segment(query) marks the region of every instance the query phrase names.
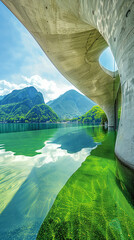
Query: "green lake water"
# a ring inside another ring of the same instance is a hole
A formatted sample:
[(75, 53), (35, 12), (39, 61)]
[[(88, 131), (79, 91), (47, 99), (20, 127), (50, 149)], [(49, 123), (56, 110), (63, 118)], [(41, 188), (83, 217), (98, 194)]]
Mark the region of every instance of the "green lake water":
[[(115, 132), (111, 131), (106, 134), (104, 138), (101, 139), (102, 143), (98, 147), (91, 151), (91, 153), (82, 164), (81, 166), (70, 178), (59, 193), (50, 211), (44, 221), (41, 227), (37, 237), (38, 240), (45, 239), (45, 240), (49, 239), (76, 240), (105, 240), (123, 240), (134, 239), (134, 209), (131, 198), (126, 189), (125, 186), (118, 177), (118, 170), (116, 167), (116, 161), (114, 155)], [(96, 133), (100, 130), (96, 127), (95, 132)]]
[(68, 125), (39, 125), (39, 124), (32, 126), (23, 124), (0, 127), (1, 134), (0, 135), (0, 239), (5, 240), (21, 240), (46, 239), (64, 240), (65, 239), (71, 240), (102, 239), (117, 239), (121, 240), (134, 239), (134, 211), (131, 199), (129, 197), (123, 184), (118, 178), (116, 163), (114, 156), (115, 133), (105, 131), (99, 127)]

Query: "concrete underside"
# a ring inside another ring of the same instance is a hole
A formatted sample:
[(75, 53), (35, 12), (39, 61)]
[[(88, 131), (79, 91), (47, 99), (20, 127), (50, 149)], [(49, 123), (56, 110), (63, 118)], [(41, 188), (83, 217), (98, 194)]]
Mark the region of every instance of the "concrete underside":
[[(95, 101), (106, 112), (110, 126), (114, 126), (114, 105), (121, 80), (122, 104), (122, 110), (115, 151), (117, 156), (129, 166), (134, 167), (134, 123), (133, 119), (134, 115), (134, 33), (134, 0), (123, 0), (72, 0), (1, 0), (16, 16), (20, 20), (33, 36), (50, 59), (63, 75), (82, 92), (88, 97)], [(101, 53), (109, 44), (118, 66), (120, 78), (120, 81), (117, 73), (113, 73), (101, 67), (98, 60)]]

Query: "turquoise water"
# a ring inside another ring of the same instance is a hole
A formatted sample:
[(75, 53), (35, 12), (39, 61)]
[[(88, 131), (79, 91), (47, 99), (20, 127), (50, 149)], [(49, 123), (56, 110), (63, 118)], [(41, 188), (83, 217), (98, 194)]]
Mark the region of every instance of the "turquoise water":
[[(5, 240), (11, 240), (15, 239), (20, 240), (24, 239), (29, 240), (35, 239), (42, 223), (44, 219), (47, 215), (57, 195), (62, 188), (73, 173), (80, 167), (82, 162), (90, 155), (91, 150), (96, 148), (106, 137), (107, 133), (100, 128), (87, 126), (62, 126), (62, 128), (56, 125), (51, 125), (51, 128), (37, 125), (31, 126), (31, 129), (42, 129), (37, 131), (28, 131), (27, 125), (21, 125), (13, 126), (10, 132), (10, 126), (6, 125), (5, 130), (1, 127), (0, 142), (0, 239)], [(15, 132), (19, 129), (25, 131), (23, 132)]]

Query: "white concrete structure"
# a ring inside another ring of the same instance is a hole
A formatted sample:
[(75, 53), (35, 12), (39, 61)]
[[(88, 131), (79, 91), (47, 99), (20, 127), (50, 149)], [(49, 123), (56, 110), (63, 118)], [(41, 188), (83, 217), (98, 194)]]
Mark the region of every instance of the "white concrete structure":
[(115, 151), (118, 157), (129, 166), (134, 167), (134, 87), (134, 0), (1, 0), (16, 16), (25, 26), (34, 37), (51, 60), (64, 76), (87, 96), (93, 100), (102, 107), (107, 114), (110, 126), (114, 126), (114, 105), (119, 86), (119, 77), (110, 72), (103, 69), (99, 64), (99, 57), (102, 51), (109, 45), (115, 58), (118, 67), (121, 82), (122, 100), (122, 111)]

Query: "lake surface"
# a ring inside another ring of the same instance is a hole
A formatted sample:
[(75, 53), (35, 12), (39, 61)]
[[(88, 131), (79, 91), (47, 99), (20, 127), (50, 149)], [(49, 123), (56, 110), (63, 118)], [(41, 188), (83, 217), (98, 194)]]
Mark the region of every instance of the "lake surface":
[[(51, 125), (37, 124), (32, 125), (26, 124), (16, 124), (12, 125), (0, 125), (0, 136), (0, 239), (5, 240), (33, 240), (37, 238), (39, 240), (57, 240), (61, 239), (84, 240), (127, 240), (129, 239), (134, 240), (134, 204), (124, 184), (123, 179), (119, 178), (120, 172), (120, 166), (116, 162), (114, 154), (114, 147), (116, 135), (113, 131), (105, 131), (100, 127), (86, 126), (82, 126), (67, 124), (49, 124)], [(123, 169), (124, 173), (127, 170)]]
[[(43, 223), (38, 233), (37, 240), (130, 240), (128, 239), (134, 240), (134, 202), (126, 188), (125, 183), (128, 179), (130, 186), (132, 183), (129, 172), (124, 168), (120, 166), (116, 167), (116, 160), (114, 154), (115, 133), (113, 131), (109, 131), (105, 136), (100, 132), (98, 128), (95, 128), (93, 140), (97, 141), (99, 135), (102, 143), (97, 146), (97, 148), (93, 149), (87, 158), (69, 179), (57, 196), (53, 205)], [(126, 171), (125, 178), (119, 178), (120, 170), (125, 174)]]
[[(0, 126), (1, 135), (0, 133), (0, 239), (5, 240), (23, 240), (21, 239), (29, 240), (36, 239), (37, 234), (43, 221), (47, 215), (53, 204), (57, 195), (71, 176), (81, 165), (90, 154), (92, 149), (95, 149), (106, 137), (107, 133), (100, 128), (87, 126), (69, 126), (63, 125), (62, 128), (57, 125), (51, 125), (46, 127), (38, 124), (33, 126), (23, 124), (14, 126), (6, 124), (7, 125)], [(42, 129), (40, 130), (26, 131), (30, 129)], [(16, 132), (18, 129), (24, 132)]]

